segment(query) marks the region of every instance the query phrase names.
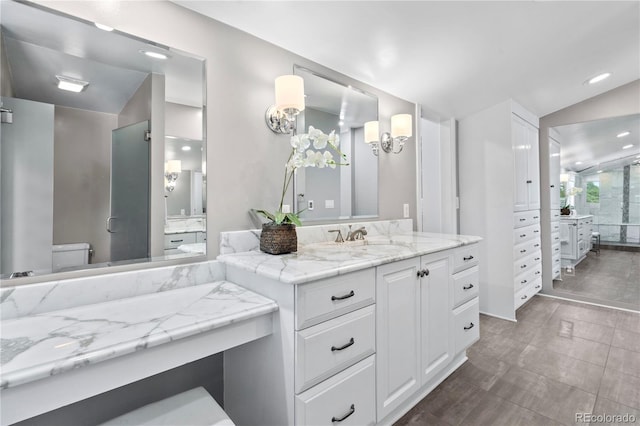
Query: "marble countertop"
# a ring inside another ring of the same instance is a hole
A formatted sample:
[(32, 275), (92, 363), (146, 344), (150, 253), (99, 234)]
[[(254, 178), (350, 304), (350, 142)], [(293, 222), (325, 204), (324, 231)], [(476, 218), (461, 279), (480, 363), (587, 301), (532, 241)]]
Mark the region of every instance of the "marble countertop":
[(562, 220), (577, 220), (581, 219), (590, 218), (594, 216), (592, 215), (577, 215), (573, 216), (569, 215), (561, 215), (560, 218)]
[(299, 245), (296, 253), (281, 255), (271, 255), (257, 250), (221, 255), (217, 258), (220, 262), (289, 284), (299, 284), (343, 274), (383, 264), (479, 242), (482, 238), (472, 236), (411, 232), (407, 232), (386, 236), (369, 237), (364, 241), (337, 243), (328, 242)]
[(206, 229), (201, 227), (197, 228), (193, 227), (195, 228), (185, 228), (165, 229), (164, 235), (171, 235), (189, 233), (206, 232)]
[(75, 369), (205, 332), (277, 311), (278, 307), (275, 302), (227, 281), (219, 281), (211, 283), (105, 302), (74, 307), (6, 320), (1, 322), (2, 347), (0, 388), (5, 389)]

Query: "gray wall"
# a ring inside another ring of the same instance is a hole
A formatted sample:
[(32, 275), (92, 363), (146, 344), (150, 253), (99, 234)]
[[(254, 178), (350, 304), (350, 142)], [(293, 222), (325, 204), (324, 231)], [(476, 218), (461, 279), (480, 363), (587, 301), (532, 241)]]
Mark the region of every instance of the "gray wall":
[[(171, 3), (163, 2), (117, 2), (106, 8), (102, 2), (81, 2), (65, 1), (57, 2), (37, 1), (46, 7), (51, 7), (87, 20), (101, 22), (123, 31), (201, 56), (206, 59), (207, 91), (208, 95), (207, 122), (208, 145), (207, 150), (208, 177), (207, 182), (208, 241), (207, 256), (214, 259), (219, 252), (219, 232), (253, 228), (248, 213), (249, 209), (259, 207), (268, 208), (279, 201), (283, 167), (289, 153), (288, 136), (273, 134), (264, 124), (264, 112), (274, 101), (273, 82), (276, 76), (293, 73), (293, 64), (304, 66), (345, 84), (351, 84), (379, 97), (380, 132), (390, 131), (390, 117), (397, 113), (415, 114), (415, 105), (348, 77), (250, 35)], [(412, 218), (416, 218), (416, 174), (415, 141), (412, 137), (401, 155), (382, 154), (380, 160), (379, 215), (381, 219), (393, 219), (402, 217), (402, 203), (409, 203)]]
[[(542, 235), (543, 270), (543, 292), (550, 294), (560, 294), (553, 289), (551, 263), (550, 219), (548, 213), (550, 209), (549, 190), (550, 181), (549, 176), (549, 128), (557, 126), (640, 113), (640, 79), (605, 93), (540, 118), (539, 134), (540, 146), (540, 170), (542, 219), (541, 224), (543, 230)], [(575, 295), (571, 298), (580, 298)]]
[(14, 93), (11, 80), (11, 76), (6, 55), (6, 50), (4, 44), (4, 38), (0, 32), (0, 92), (1, 96), (14, 97)]
[(53, 244), (62, 244), (80, 242), (88, 242), (94, 250), (92, 264), (110, 261), (109, 236), (105, 227), (105, 220), (109, 216), (110, 184), (110, 160), (112, 132), (117, 126), (117, 115), (57, 106), (55, 111), (54, 146), (54, 166)]
[(355, 216), (366, 215), (374, 215), (377, 213), (378, 205), (377, 186), (378, 188), (378, 158), (373, 153), (369, 145), (364, 143), (364, 128), (352, 129), (352, 156), (355, 160), (353, 170), (355, 175), (353, 185), (354, 191), (354, 204), (352, 214)]

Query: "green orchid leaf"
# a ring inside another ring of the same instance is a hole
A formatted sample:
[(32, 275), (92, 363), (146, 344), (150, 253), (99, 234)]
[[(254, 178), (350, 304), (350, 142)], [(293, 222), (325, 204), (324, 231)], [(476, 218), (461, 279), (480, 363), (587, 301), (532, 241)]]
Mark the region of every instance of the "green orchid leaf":
[(298, 226), (301, 226), (302, 224), (297, 214), (292, 213), (288, 213), (286, 216), (290, 223), (292, 223)]
[(276, 224), (282, 224), (285, 219), (287, 216), (286, 214), (279, 211), (275, 213), (275, 220), (274, 220)]
[(262, 215), (268, 219), (275, 222), (276, 219), (273, 214), (270, 213), (264, 210), (256, 210), (256, 212)]

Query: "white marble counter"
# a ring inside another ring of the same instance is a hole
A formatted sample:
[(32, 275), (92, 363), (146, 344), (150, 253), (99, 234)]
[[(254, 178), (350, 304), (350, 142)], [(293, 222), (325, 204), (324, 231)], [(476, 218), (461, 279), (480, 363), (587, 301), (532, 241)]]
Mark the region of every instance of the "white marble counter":
[(414, 257), (478, 242), (482, 238), (473, 236), (439, 234), (399, 231), (389, 235), (376, 235), (369, 237), (364, 241), (338, 243), (326, 242), (303, 244), (298, 243), (298, 252), (284, 255), (271, 255), (255, 250), (221, 255), (217, 258), (220, 262), (289, 284), (299, 284), (343, 274), (395, 261)]
[(577, 220), (589, 218), (593, 217), (593, 215), (587, 215), (581, 214), (583, 215), (561, 215), (560, 218), (562, 220)]
[(51, 376), (150, 348), (198, 334), (207, 332), (276, 311), (278, 307), (273, 301), (229, 282), (220, 281), (211, 283), (70, 308), (3, 320), (1, 324), (2, 344), (1, 373), (1, 388), (6, 389)]

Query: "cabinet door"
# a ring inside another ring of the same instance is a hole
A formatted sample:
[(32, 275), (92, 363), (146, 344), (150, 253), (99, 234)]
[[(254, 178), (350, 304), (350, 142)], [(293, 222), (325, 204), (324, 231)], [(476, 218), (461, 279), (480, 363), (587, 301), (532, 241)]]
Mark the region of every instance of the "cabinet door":
[(549, 148), (550, 156), (549, 160), (550, 186), (550, 206), (551, 210), (555, 210), (560, 209), (560, 143), (550, 138), (549, 141)]
[(452, 317), (451, 313), (453, 292), (454, 287), (450, 281), (449, 266), (448, 258), (435, 259), (431, 257), (423, 257), (420, 269), (427, 274), (420, 279), (421, 305), (421, 333), (422, 343), (421, 360), (422, 386), (430, 380), (448, 364), (453, 356), (453, 342)]
[(417, 275), (420, 264), (419, 259), (415, 258), (380, 266), (376, 270), (376, 379), (377, 418), (382, 419), (415, 392), (420, 385), (420, 290), (419, 279)]
[(512, 115), (512, 145), (514, 160), (514, 211), (528, 210), (528, 197), (529, 199), (528, 188), (529, 184), (527, 184), (528, 176), (528, 144), (527, 123), (519, 117)]
[(538, 129), (526, 122), (527, 142), (527, 182), (528, 210), (540, 209), (540, 181), (539, 158), (539, 148)]

